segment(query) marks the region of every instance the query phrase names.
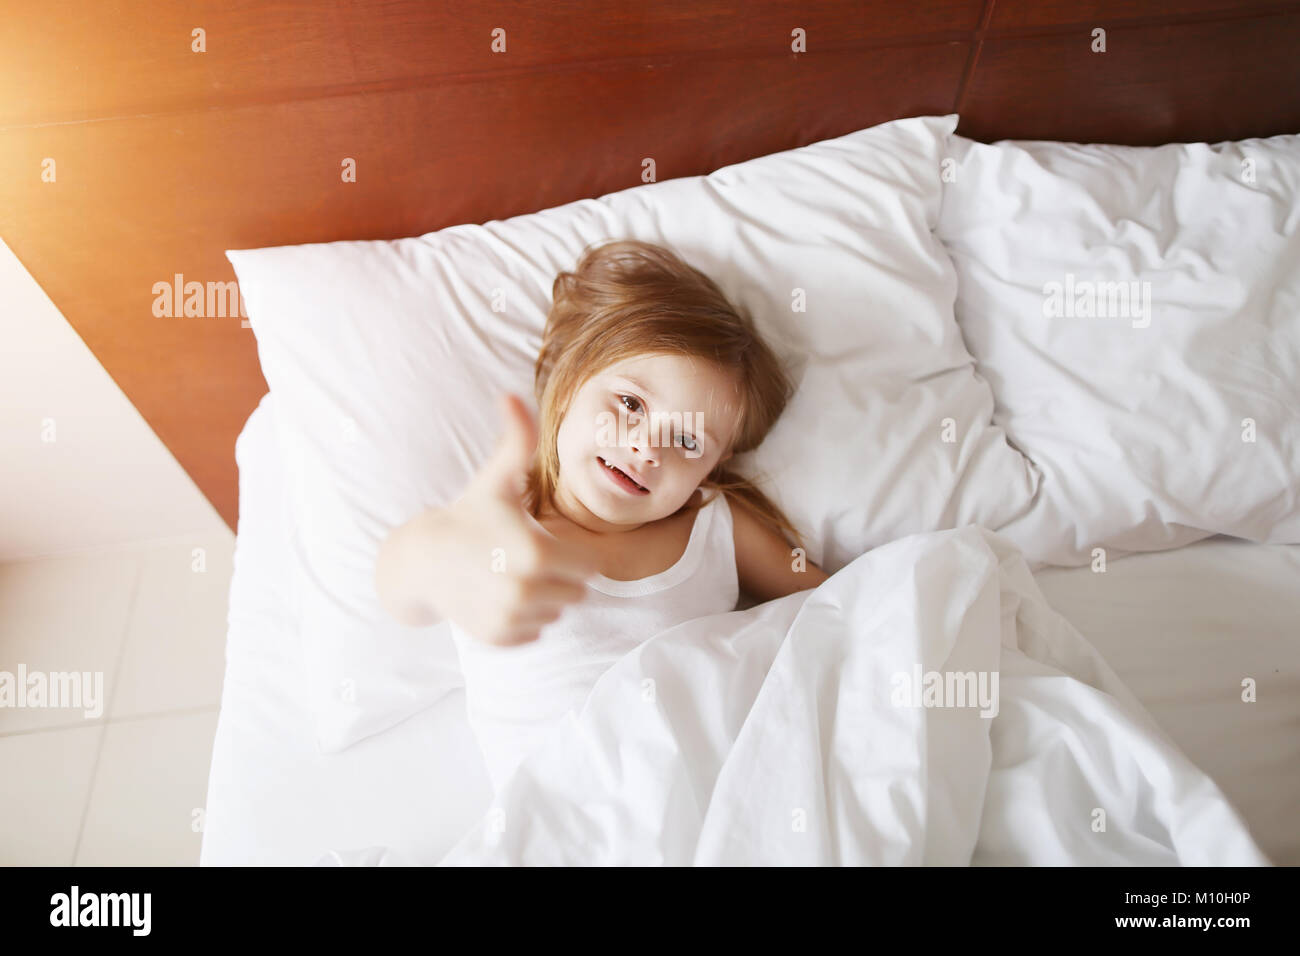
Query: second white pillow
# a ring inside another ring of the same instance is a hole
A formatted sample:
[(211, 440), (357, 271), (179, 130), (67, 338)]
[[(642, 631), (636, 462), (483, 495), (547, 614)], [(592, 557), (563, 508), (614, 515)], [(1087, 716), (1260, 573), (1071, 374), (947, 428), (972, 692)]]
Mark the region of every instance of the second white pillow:
[(1215, 144), (1176, 144), (1153, 148), (1038, 142), (979, 143), (953, 136), (954, 178), (946, 187), (938, 234), (950, 250), (959, 275), (958, 321), (997, 399), (996, 421), (1043, 474), (1039, 497), (1031, 511), (1000, 529), (1033, 559), (1058, 564), (1098, 563), (1101, 556), (1176, 547), (1218, 532), (1266, 543), (1300, 543), (1300, 135)]

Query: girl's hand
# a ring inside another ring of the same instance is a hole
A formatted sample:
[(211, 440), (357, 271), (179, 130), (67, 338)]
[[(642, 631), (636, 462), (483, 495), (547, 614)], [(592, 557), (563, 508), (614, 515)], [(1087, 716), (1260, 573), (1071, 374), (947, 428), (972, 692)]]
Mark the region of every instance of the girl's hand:
[(542, 627), (559, 617), (565, 606), (586, 597), (586, 580), (598, 569), (594, 554), (576, 544), (554, 538), (526, 520), (522, 498), (526, 473), (535, 452), (537, 433), (531, 415), (518, 397), (507, 393), (500, 402), (506, 428), (493, 455), (473, 479), (461, 498), (447, 509), (430, 509), (393, 532), (380, 551), (375, 586), (388, 612), (407, 625), (424, 626), (445, 617), (483, 642), (499, 645), (519, 644), (537, 639)]

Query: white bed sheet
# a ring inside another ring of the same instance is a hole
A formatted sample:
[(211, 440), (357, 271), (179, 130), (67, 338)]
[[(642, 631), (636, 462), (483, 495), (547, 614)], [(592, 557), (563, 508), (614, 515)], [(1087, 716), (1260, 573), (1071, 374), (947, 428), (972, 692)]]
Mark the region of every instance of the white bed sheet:
[(331, 849), (392, 848), (407, 859), (437, 858), (478, 818), (492, 796), (487, 771), (466, 719), (462, 690), (384, 732), (335, 755), (318, 753), (305, 707), (296, 609), (285, 520), (287, 513), (269, 392), (248, 419), (235, 445), (240, 472), (240, 514), (230, 595), (225, 679), (210, 771), (200, 865), (314, 865)]
[[(295, 596), (290, 588), (283, 489), (273, 431), (273, 401), (269, 393), (250, 417), (237, 442), (241, 505), (230, 605), (226, 678), (210, 773), (201, 864), (315, 864), (331, 851), (386, 847), (401, 860), (438, 859), (479, 819), (492, 797), (487, 772), (466, 721), (462, 691), (400, 724), (337, 754), (317, 753), (302, 702)], [(1181, 549), (1114, 560), (1102, 574), (1088, 568), (1044, 569), (1035, 575), (1047, 598), (1093, 643), (1159, 723), (1237, 807), (1259, 845), (1276, 864), (1300, 863), (1300, 546), (1266, 546), (1216, 537)], [(1241, 702), (1241, 681), (1249, 676), (1258, 684), (1258, 702)]]
[[(1213, 778), (1244, 819), (1261, 849), (1277, 864), (1300, 865), (1300, 545), (1261, 545), (1235, 538), (1216, 537), (1171, 551), (1133, 555), (1109, 563), (1104, 574), (1085, 568), (1045, 568), (1034, 575), (1049, 603), (1094, 645), (1158, 723), (1199, 767)], [(1244, 703), (1242, 681), (1250, 677), (1256, 684), (1257, 702)]]

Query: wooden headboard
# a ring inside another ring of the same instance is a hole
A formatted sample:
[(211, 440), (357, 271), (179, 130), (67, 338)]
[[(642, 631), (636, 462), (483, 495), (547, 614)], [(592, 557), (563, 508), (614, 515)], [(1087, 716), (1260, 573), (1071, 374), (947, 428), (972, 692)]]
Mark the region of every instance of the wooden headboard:
[[(156, 283), (234, 281), (224, 249), (336, 240), (393, 238), (521, 214), (641, 184), (642, 159), (653, 156), (659, 179), (682, 177), (910, 115), (961, 113), (960, 133), (981, 140), (1032, 138), (1147, 145), (1300, 132), (1300, 2), (1228, 0), (948, 0), (717, 1), (479, 0), (469, 4), (398, 0), (66, 0), (6, 0), (0, 41), (0, 234), (233, 529), (237, 514), (236, 435), (266, 389), (252, 333), (238, 315), (155, 315)], [(347, 159), (355, 162), (355, 183), (341, 175)]]

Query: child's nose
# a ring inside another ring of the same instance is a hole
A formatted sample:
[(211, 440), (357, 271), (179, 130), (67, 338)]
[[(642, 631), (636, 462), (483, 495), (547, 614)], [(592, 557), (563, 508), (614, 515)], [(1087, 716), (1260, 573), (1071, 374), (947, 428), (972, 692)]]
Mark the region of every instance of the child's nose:
[(648, 463), (655, 464), (655, 457), (652, 448), (652, 444), (648, 429), (648, 424), (640, 414), (634, 413), (629, 416), (629, 432), (627, 436), (629, 449)]
[(646, 465), (657, 465), (657, 453), (647, 435), (633, 435), (629, 443), (630, 448)]
[(657, 465), (657, 454), (651, 445), (645, 441), (634, 441), (631, 445), (632, 450), (642, 461), (648, 465)]

